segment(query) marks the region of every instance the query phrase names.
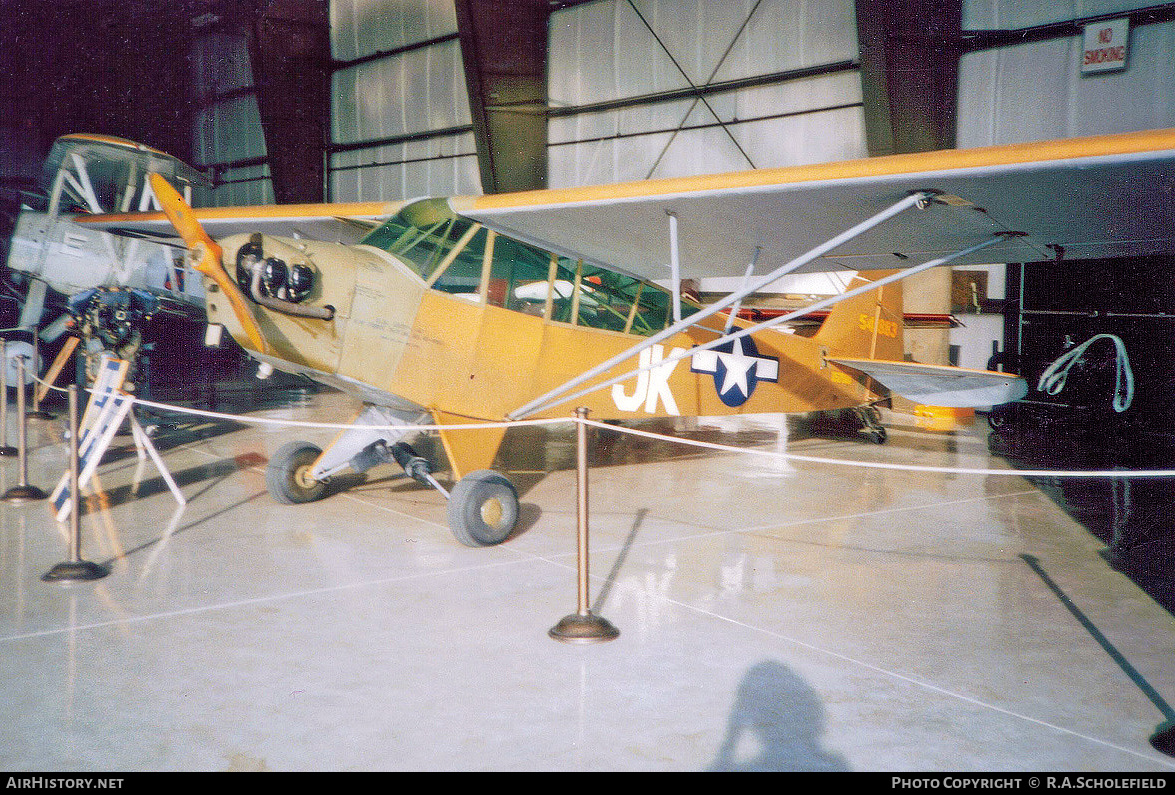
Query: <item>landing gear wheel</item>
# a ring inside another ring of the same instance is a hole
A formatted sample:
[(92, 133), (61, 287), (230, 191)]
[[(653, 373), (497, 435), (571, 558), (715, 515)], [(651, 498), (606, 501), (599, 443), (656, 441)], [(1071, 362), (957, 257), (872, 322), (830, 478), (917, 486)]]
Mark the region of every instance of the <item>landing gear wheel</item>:
[(312, 443), (295, 441), (285, 444), (272, 456), (266, 469), (266, 483), (271, 496), (279, 502), (286, 504), (298, 504), (311, 502), (322, 498), (325, 494), (327, 486), (326, 482), (313, 479), (309, 474), (311, 468), (323, 451)]
[(463, 477), (451, 491), (448, 504), (448, 518), (451, 530), (459, 542), (467, 546), (476, 547), (492, 546), (505, 541), (513, 530), (519, 516), (519, 505), (517, 493), (512, 483), (502, 475), (492, 470), (478, 470)]

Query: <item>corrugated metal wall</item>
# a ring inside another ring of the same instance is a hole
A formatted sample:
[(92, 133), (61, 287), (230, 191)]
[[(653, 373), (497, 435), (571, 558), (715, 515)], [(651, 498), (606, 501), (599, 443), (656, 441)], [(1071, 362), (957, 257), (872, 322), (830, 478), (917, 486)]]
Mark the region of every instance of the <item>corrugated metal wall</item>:
[[(1175, 22), (1131, 26), (1127, 70), (1083, 77), (1080, 71), (1082, 37), (1074, 35), (965, 54), (960, 64), (958, 145), (962, 148), (986, 145), (1171, 127), (1175, 125), (1175, 106), (1168, 99), (1175, 91)], [(1156, 3), (1095, 0), (1025, 3), (1014, 0), (970, 0), (964, 4), (964, 30), (1018, 30), (1056, 22), (1081, 19), (1149, 7)]]
[[(597, 0), (551, 12), (549, 54), (549, 185), (557, 187), (846, 159), (866, 156), (854, 5), (851, 0)], [(333, 87), (328, 197), (336, 201), (481, 192), (453, 0), (331, 0)], [(1071, 35), (964, 54), (960, 70), (958, 140), (961, 147), (1149, 128), (1175, 126), (1175, 106), (1165, 100), (1175, 89), (1175, 22), (1132, 26), (1128, 70), (1086, 78), (1079, 72), (1080, 37)], [(215, 28), (198, 37), (192, 73), (200, 102), (193, 160), (217, 168), (216, 204), (272, 202), (246, 37)], [(969, 0), (964, 5), (964, 30), (1012, 30), (1143, 7), (1142, 1), (1081, 0), (1025, 3), (1014, 0)]]
[(332, 53), (337, 65), (332, 86), (332, 153), (328, 167), (330, 200), (339, 201), (408, 198), (420, 196), (481, 193), (469, 105), (452, 0), (333, 0), (331, 7)]
[[(854, 4), (845, 0), (732, 0), (720, 3), (699, 0), (601, 0), (553, 12), (550, 25), (549, 94), (554, 113), (549, 132), (549, 181), (552, 188), (846, 159), (866, 156), (859, 71), (844, 64), (857, 58)], [(721, 84), (734, 89), (709, 94), (702, 100), (679, 92)], [(836, 65), (827, 74), (788, 80), (798, 69)]]
[[(600, 0), (553, 12), (550, 25), (549, 92), (554, 112), (550, 127), (549, 184), (554, 187), (846, 159), (866, 155), (857, 52), (854, 4), (845, 0), (736, 0), (724, 4), (703, 0)], [(330, 196), (335, 201), (481, 192), (452, 0), (332, 0), (332, 57), (349, 64), (334, 73)], [(706, 94), (705, 102), (666, 93), (706, 86), (731, 88)], [(828, 72), (799, 78), (798, 70), (824, 71)]]
[(248, 50), (248, 42), (245, 34), (217, 28), (196, 36), (192, 64), (192, 80), (198, 104), (195, 123), (193, 153), (194, 164), (215, 171), (216, 189), (196, 196), (196, 202), (205, 205), (227, 206), (273, 203), (274, 195), (264, 160), (266, 151)]
[[(549, 92), (556, 111), (550, 127), (550, 184), (554, 187), (846, 159), (866, 155), (853, 4), (845, 0), (734, 0), (720, 4), (704, 0), (600, 0), (553, 12), (550, 28)], [(452, 0), (331, 0), (333, 76), (328, 198), (335, 201), (481, 193), (469, 106)], [(196, 163), (216, 167), (219, 186), (210, 201), (216, 205), (272, 202), (246, 37), (215, 30), (199, 38), (193, 69), (201, 106), (196, 134)], [(703, 100), (676, 92), (707, 89)]]

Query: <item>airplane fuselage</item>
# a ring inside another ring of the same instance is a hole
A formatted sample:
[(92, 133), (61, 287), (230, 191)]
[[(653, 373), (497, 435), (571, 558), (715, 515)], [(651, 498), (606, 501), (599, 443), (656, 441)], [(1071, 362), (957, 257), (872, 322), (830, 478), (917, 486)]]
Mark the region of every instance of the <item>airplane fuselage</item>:
[[(393, 255), (369, 246), (354, 246), (267, 237), (262, 244), (266, 255), (312, 266), (316, 285), (303, 303), (334, 308), (332, 319), (299, 317), (254, 304), (251, 308), (267, 341), (268, 350), (252, 352), (280, 369), (303, 372), (356, 393), (369, 403), (419, 407), (429, 412), (498, 421), (518, 406), (640, 342), (641, 335), (558, 320), (489, 303), (485, 282), (460, 295), (429, 287), (421, 276)], [(824, 340), (770, 330), (665, 364), (577, 399), (575, 405), (551, 407), (535, 416), (565, 416), (584, 405), (597, 420), (767, 412), (804, 412), (857, 406), (882, 397), (862, 380), (824, 360), (842, 353)], [(661, 362), (721, 336), (727, 317), (719, 314), (644, 351), (639, 360), (617, 367), (612, 376)], [(209, 322), (223, 324), (242, 346), (253, 350), (227, 301), (216, 300), (215, 286), (209, 283)], [(251, 239), (243, 235), (222, 239), (225, 266), (231, 273), (239, 252)], [(862, 329), (874, 320), (871, 302), (868, 312), (859, 312)], [(898, 330), (881, 323), (880, 332), (898, 337)]]

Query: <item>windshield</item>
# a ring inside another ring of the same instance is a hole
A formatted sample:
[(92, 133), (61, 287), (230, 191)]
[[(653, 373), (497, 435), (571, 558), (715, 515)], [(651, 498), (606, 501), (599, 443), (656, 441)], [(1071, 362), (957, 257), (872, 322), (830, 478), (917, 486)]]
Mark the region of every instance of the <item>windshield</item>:
[[(468, 299), (569, 324), (649, 336), (663, 329), (671, 320), (671, 295), (666, 288), (571, 258), (558, 256), (483, 228), (479, 224), (456, 215), (443, 200), (422, 200), (406, 207), (360, 242), (393, 254), (420, 275), (430, 287)], [(698, 305), (682, 302), (682, 317), (698, 311)]]

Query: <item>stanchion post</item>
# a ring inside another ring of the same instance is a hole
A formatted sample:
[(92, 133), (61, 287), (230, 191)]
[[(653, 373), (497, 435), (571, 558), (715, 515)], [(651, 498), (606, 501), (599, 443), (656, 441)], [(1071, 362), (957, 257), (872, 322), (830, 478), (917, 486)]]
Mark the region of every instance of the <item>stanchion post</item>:
[(40, 340), (39, 333), (35, 327), (33, 330), (33, 363), (34, 373), (32, 395), (32, 407), (28, 414), (31, 419), (52, 419), (54, 415), (51, 413), (41, 408), (41, 399), (38, 395), (35, 385), (37, 380), (36, 376), (39, 371), (41, 361), (40, 350)]
[(48, 495), (40, 489), (28, 484), (27, 447), (27, 420), (25, 406), (26, 379), (25, 374), (25, 356), (17, 357), (18, 367), (17, 408), (19, 424), (18, 431), (19, 483), (11, 488), (1, 497), (6, 501), (15, 503), (46, 499)]
[(81, 543), (79, 469), (78, 397), (76, 385), (69, 385), (69, 425), (70, 447), (69, 465), (71, 510), (70, 515), (70, 533), (69, 560), (58, 564), (41, 577), (42, 581), (66, 584), (73, 582), (95, 580), (106, 576), (110, 573), (107, 568), (99, 564), (83, 560), (81, 554)]
[(9, 457), (17, 455), (18, 449), (8, 444), (8, 364), (6, 340), (0, 337), (0, 398), (0, 448), (0, 456)]
[(577, 612), (566, 616), (549, 630), (549, 635), (556, 640), (573, 643), (593, 643), (611, 640), (619, 636), (619, 630), (604, 618), (594, 615), (590, 609), (589, 588), (589, 524), (587, 432), (586, 421), (589, 410), (581, 407), (576, 410), (577, 420), (577, 515), (578, 563)]

